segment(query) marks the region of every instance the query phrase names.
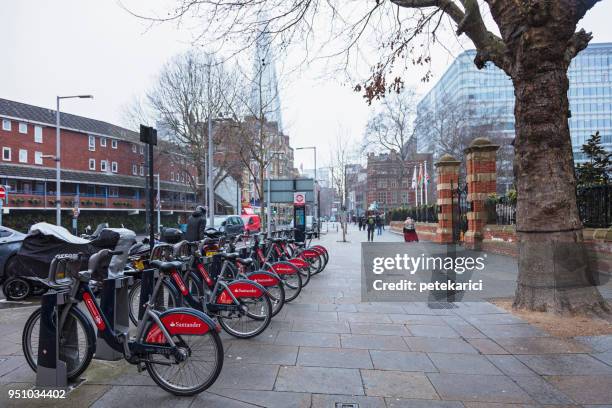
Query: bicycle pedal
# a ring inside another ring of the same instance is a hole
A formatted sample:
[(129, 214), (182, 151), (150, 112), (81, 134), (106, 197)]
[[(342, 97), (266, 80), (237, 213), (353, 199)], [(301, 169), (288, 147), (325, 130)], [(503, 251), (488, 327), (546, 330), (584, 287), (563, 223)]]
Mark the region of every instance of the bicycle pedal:
[(145, 366), (143, 362), (139, 362), (137, 365), (137, 369), (138, 373), (140, 373), (144, 371), (145, 371)]

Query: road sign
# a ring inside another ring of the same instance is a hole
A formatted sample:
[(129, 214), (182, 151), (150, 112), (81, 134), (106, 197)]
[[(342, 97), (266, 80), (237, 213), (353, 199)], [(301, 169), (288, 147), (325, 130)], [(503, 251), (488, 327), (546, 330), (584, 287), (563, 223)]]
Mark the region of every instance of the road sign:
[(0, 200), (4, 200), (6, 197), (6, 188), (4, 186), (0, 186)]
[(297, 206), (304, 206), (306, 201), (305, 193), (301, 192), (295, 192), (294, 195), (294, 205)]
[(285, 203), (290, 204), (295, 202), (294, 192), (303, 192), (305, 204), (314, 203), (314, 183), (313, 179), (278, 179), (276, 180), (266, 180), (264, 184), (264, 192), (266, 199), (268, 196), (268, 184), (270, 191), (270, 203)]

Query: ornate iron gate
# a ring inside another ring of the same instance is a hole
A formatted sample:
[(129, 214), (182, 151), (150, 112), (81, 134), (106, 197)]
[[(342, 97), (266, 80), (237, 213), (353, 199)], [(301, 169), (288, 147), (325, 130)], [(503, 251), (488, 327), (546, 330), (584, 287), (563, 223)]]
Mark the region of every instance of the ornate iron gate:
[(453, 242), (457, 243), (463, 241), (464, 234), (468, 229), (468, 225), (467, 214), (470, 209), (470, 204), (467, 199), (468, 188), (466, 183), (460, 183), (456, 187), (451, 181), (451, 188), (453, 208), (452, 215), (453, 238)]

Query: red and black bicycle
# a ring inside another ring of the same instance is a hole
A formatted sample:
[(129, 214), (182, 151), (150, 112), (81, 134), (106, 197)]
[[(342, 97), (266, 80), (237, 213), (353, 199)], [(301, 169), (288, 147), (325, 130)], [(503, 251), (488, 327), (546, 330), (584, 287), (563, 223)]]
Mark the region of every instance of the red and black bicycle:
[[(163, 389), (175, 395), (186, 396), (197, 394), (207, 389), (214, 383), (222, 369), (224, 355), (219, 333), (220, 329), (210, 317), (200, 311), (190, 308), (174, 308), (161, 313), (154, 310), (154, 302), (165, 276), (172, 273), (179, 265), (161, 261), (155, 265), (161, 276), (154, 288), (152, 295), (145, 305), (143, 317), (138, 323), (135, 337), (130, 339), (128, 333), (114, 331), (96, 301), (89, 283), (93, 272), (99, 268), (107, 268), (111, 257), (119, 252), (105, 249), (89, 257), (89, 270), (71, 274), (62, 280), (57, 279), (57, 256), (51, 265), (48, 287), (65, 292), (67, 302), (56, 309), (59, 338), (59, 354), (67, 364), (67, 375), (69, 379), (76, 379), (87, 369), (96, 348), (96, 338), (92, 320), (96, 326), (99, 334), (114, 350), (122, 353), (127, 362), (138, 366), (139, 370), (145, 368), (153, 380)], [(25, 325), (22, 338), (22, 346), (26, 360), (33, 370), (37, 370), (39, 332), (41, 325), (41, 309), (39, 308), (30, 316)], [(91, 317), (91, 322), (77, 306), (83, 301)], [(79, 255), (68, 255), (70, 260), (80, 263)]]

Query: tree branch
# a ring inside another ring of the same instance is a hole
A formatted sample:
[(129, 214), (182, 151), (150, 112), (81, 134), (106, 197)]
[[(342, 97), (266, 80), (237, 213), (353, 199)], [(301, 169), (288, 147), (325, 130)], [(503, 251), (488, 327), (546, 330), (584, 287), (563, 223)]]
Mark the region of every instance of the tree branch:
[(568, 43), (565, 53), (565, 60), (568, 65), (570, 64), (572, 59), (581, 51), (585, 49), (593, 38), (592, 33), (586, 32), (583, 28), (577, 32), (573, 34)]
[(465, 9), (464, 13), (453, 0), (391, 0), (391, 2), (401, 7), (410, 8), (416, 8), (437, 7), (452, 18), (451, 19), (457, 24), (457, 35), (465, 33), (473, 42), (477, 49), (477, 53), (474, 62), (479, 69), (483, 68), (487, 61), (491, 61), (496, 65), (508, 73), (511, 67), (511, 63), (507, 55), (507, 50), (502, 40), (492, 32), (487, 29), (481, 15), (477, 0), (460, 0)]

